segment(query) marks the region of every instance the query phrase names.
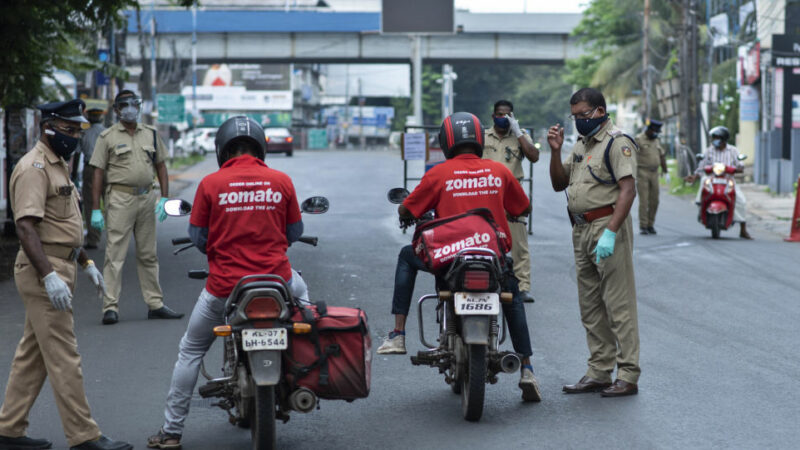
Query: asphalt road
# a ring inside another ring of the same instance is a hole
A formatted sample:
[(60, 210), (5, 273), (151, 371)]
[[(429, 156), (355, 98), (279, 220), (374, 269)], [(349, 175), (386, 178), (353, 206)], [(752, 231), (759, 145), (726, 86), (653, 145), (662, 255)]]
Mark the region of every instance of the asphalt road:
[[(568, 396), (561, 393), (561, 385), (577, 381), (584, 373), (588, 353), (579, 317), (570, 234), (563, 194), (552, 192), (547, 171), (549, 154), (544, 154), (535, 171), (532, 249), (535, 304), (526, 306), (534, 349), (534, 367), (545, 399), (539, 404), (522, 404), (516, 375), (501, 375), (500, 383), (488, 387), (485, 410), (480, 423), (467, 423), (461, 418), (459, 398), (452, 394), (435, 369), (411, 366), (407, 356), (374, 356), (371, 395), (355, 402), (323, 401), (320, 409), (306, 415), (293, 413), (289, 423), (277, 425), (279, 447), (300, 449), (515, 448), (793, 448), (800, 438), (800, 404), (797, 342), (800, 331), (800, 245), (781, 242), (780, 236), (752, 229), (756, 241), (741, 241), (732, 230), (716, 241), (695, 221), (696, 209), (689, 201), (662, 194), (656, 236), (636, 236), (634, 255), (638, 296), (642, 371), (639, 396), (607, 400), (593, 394)], [(384, 199), (388, 189), (402, 184), (402, 165), (398, 152), (378, 151), (360, 152), (300, 151), (292, 158), (268, 156), (268, 164), (292, 175), (300, 198), (325, 194), (332, 204), (328, 214), (305, 217), (306, 233), (320, 237), (319, 248), (298, 244), (289, 249), (293, 265), (303, 272), (313, 298), (335, 305), (358, 306), (368, 311), (375, 349), (394, 324), (389, 313), (395, 260), (399, 248), (411, 240), (397, 228), (395, 208)], [(81, 273), (75, 303), (76, 332), (82, 356), (86, 390), (94, 416), (105, 433), (144, 448), (145, 439), (162, 425), (164, 404), (178, 343), (188, 321), (148, 321), (136, 279), (133, 250), (126, 263), (119, 325), (101, 326), (101, 304)], [(186, 278), (187, 269), (207, 267), (203, 255), (193, 250), (173, 256), (169, 238), (186, 235), (187, 218), (170, 218), (158, 227), (162, 285), (167, 305), (189, 314), (203, 283)], [(184, 449), (248, 449), (250, 432), (228, 425), (225, 412), (196, 395), (184, 434)], [(6, 381), (15, 347), (22, 333), (24, 312), (12, 280), (0, 284), (0, 380)], [(31, 411), (29, 435), (50, 438), (58, 449), (67, 447), (48, 384)], [(196, 181), (216, 167), (213, 157), (183, 173), (184, 179)], [(206, 359), (209, 370), (217, 375), (221, 360), (220, 346), (216, 344)], [(409, 322), (409, 352), (419, 351), (415, 311)], [(416, 295), (432, 292), (432, 278), (421, 274)], [(193, 184), (179, 195), (191, 201), (195, 189)], [(102, 250), (90, 254), (100, 265)]]

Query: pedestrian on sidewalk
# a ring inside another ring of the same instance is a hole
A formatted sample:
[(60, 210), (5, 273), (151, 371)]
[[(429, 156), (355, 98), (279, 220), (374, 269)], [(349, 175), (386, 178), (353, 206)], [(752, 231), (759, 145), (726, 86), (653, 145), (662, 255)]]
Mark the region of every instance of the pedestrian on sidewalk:
[[(493, 115), (493, 127), (486, 129), (485, 134), (485, 144), (483, 158), (499, 162), (508, 168), (520, 184), (524, 176), (522, 161), (526, 159), (534, 163), (539, 160), (539, 150), (535, 147), (529, 134), (520, 128), (518, 120), (514, 116), (512, 102), (505, 100), (499, 100), (494, 104)], [(534, 298), (531, 293), (531, 271), (527, 229), (525, 222), (509, 222), (512, 239), (512, 258), (514, 262), (514, 273), (519, 281), (519, 294), (523, 302), (534, 303)]]
[[(130, 90), (123, 90), (115, 97), (114, 110), (120, 121), (99, 135), (90, 163), (94, 168), (93, 180), (91, 225), (101, 231), (107, 225), (106, 247), (103, 273), (108, 285), (103, 304), (102, 324), (116, 324), (119, 319), (119, 299), (122, 281), (122, 270), (132, 234), (136, 243), (137, 268), (142, 296), (148, 307), (148, 319), (177, 319), (184, 317), (163, 304), (163, 295), (158, 278), (159, 268), (156, 250), (156, 216), (160, 222), (167, 218), (163, 207), (169, 195), (168, 176), (165, 160), (167, 154), (165, 145), (158, 135), (156, 128), (138, 122), (142, 100)], [(154, 174), (158, 178), (161, 194), (159, 199), (154, 190)], [(105, 217), (100, 209), (100, 195), (104, 193)], [(104, 186), (104, 178), (108, 184)]]
[(660, 165), (662, 175), (668, 173), (665, 156), (665, 152), (658, 139), (663, 123), (659, 121), (648, 119), (645, 130), (636, 136), (637, 152), (636, 156), (637, 168), (637, 175), (636, 184), (638, 193), (639, 209), (640, 235), (657, 234), (654, 223), (659, 201), (659, 179), (658, 170)]
[(134, 448), (127, 443), (114, 441), (102, 435), (91, 414), (84, 390), (81, 361), (77, 348), (71, 303), (76, 279), (76, 262), (80, 264), (100, 293), (105, 289), (103, 277), (82, 248), (83, 230), (77, 191), (69, 176), (68, 161), (78, 144), (83, 124), (88, 122), (83, 116), (84, 101), (80, 100), (39, 105), (42, 115), (40, 126), (42, 136), (33, 149), (24, 155), (14, 168), (9, 184), (9, 199), (21, 245), (14, 266), (15, 283), (26, 311), (23, 335), (15, 352), (0, 414), (0, 450), (23, 449), (49, 449), (53, 444), (45, 439), (34, 439), (26, 436), (30, 411), (48, 377), (68, 444), (75, 450), (126, 450)]
[[(565, 393), (601, 392), (603, 397), (617, 397), (637, 394), (640, 373), (638, 319), (632, 255), (633, 239), (632, 222), (629, 212), (635, 196), (634, 163), (631, 157), (635, 143), (618, 129), (608, 116), (604, 96), (596, 89), (584, 88), (574, 93), (570, 100), (572, 119), (580, 136), (571, 153), (562, 164), (561, 153), (565, 132), (558, 124), (548, 129), (548, 142), (552, 150), (550, 166), (551, 181), (555, 191), (567, 191), (569, 216), (573, 224), (572, 234), (581, 318), (585, 330), (590, 353), (587, 372), (576, 384), (562, 386)], [(617, 379), (611, 384), (611, 375), (616, 365)]]
[[(742, 162), (739, 158), (739, 150), (734, 146), (727, 143), (730, 137), (729, 131), (724, 125), (710, 129), (709, 136), (711, 144), (707, 149), (694, 174), (687, 176), (684, 180), (692, 184), (701, 176), (705, 179), (705, 175), (704, 168), (715, 163), (721, 163), (727, 166), (735, 167), (736, 174), (744, 172), (744, 166)], [(734, 188), (735, 195), (734, 214), (734, 222), (740, 223), (740, 238), (749, 240), (753, 239), (746, 229), (746, 199), (738, 183), (735, 183)], [(695, 200), (696, 205), (700, 205), (703, 183), (701, 179), (700, 187), (697, 192)]]

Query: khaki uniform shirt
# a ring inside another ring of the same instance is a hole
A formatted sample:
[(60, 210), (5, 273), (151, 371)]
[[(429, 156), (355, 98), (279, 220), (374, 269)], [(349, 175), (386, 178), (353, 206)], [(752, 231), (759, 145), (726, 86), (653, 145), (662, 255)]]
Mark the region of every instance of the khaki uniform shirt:
[[(520, 180), (524, 177), (522, 162), (526, 158), (517, 138), (509, 131), (506, 135), (502, 137), (491, 127), (485, 131), (483, 158), (499, 162), (507, 167), (512, 173), (514, 177)], [(523, 135), (528, 142), (533, 143), (529, 134), (525, 133)]]
[[(105, 170), (105, 177), (108, 184), (118, 184), (142, 188), (152, 186), (155, 174), (155, 165), (163, 161), (167, 155), (164, 143), (158, 136), (155, 128), (138, 122), (133, 137), (129, 134), (122, 123), (117, 123), (100, 134), (96, 144), (89, 165)], [(156, 133), (157, 146), (154, 148), (154, 133)]]
[[(611, 183), (611, 176), (604, 162), (604, 152), (611, 138), (615, 138), (609, 154), (610, 163), (617, 181), (627, 176), (632, 176), (634, 171), (634, 164), (632, 156), (635, 144), (622, 134), (622, 131), (615, 127), (611, 119), (608, 119), (601, 129), (594, 135), (588, 138), (580, 137), (574, 146), (572, 152), (562, 164), (569, 177), (569, 184), (567, 189), (568, 201), (568, 209), (574, 213), (582, 213), (605, 206), (615, 204), (618, 198), (620, 189), (618, 183)], [(592, 173), (600, 179), (610, 184), (605, 184), (595, 179)]]
[(9, 184), (9, 199), (15, 220), (25, 217), (33, 217), (41, 219), (34, 227), (42, 243), (62, 245), (75, 248), (82, 245), (83, 237), (83, 224), (79, 206), (79, 195), (69, 176), (68, 164), (53, 152), (40, 140), (34, 147), (20, 159), (13, 171)]
[(638, 147), (638, 151), (636, 155), (636, 160), (638, 168), (653, 170), (656, 170), (661, 164), (661, 158), (665, 153), (658, 139), (649, 139), (645, 133), (640, 133), (635, 138)]

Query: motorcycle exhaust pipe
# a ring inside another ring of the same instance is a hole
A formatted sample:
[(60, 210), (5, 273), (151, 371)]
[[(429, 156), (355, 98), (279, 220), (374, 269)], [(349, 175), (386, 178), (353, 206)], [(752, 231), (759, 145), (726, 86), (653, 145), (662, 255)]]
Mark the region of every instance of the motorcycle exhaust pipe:
[(298, 388), (290, 394), (288, 399), (289, 407), (293, 410), (303, 413), (309, 413), (317, 406), (317, 398), (313, 392), (306, 388)]
[(521, 361), (517, 355), (512, 353), (508, 353), (501, 358), (500, 363), (501, 369), (506, 373), (514, 373), (520, 370), (521, 365)]

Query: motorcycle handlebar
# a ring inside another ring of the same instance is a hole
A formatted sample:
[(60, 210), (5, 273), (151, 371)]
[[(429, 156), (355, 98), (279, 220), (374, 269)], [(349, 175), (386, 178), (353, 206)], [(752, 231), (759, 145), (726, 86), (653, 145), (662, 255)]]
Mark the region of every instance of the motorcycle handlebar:
[(302, 242), (313, 246), (317, 246), (318, 242), (318, 237), (312, 236), (301, 236), (297, 241)]
[(177, 245), (188, 244), (192, 242), (190, 238), (188, 237), (185, 237), (181, 238), (173, 238), (171, 242), (172, 242), (172, 245)]

